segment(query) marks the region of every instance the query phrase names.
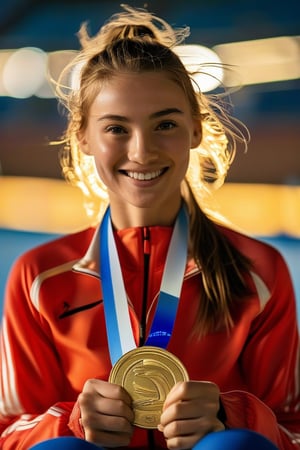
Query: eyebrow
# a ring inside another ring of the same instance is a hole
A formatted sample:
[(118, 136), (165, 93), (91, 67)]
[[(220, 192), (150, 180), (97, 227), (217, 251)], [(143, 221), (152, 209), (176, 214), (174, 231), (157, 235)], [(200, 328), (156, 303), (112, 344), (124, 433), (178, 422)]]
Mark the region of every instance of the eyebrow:
[[(150, 116), (151, 119), (153, 119), (165, 116), (171, 114), (175, 113), (179, 114), (183, 114), (183, 111), (177, 108), (166, 108), (166, 109), (152, 113)], [(107, 114), (98, 118), (98, 121), (107, 120), (107, 119), (112, 120), (114, 120), (124, 122), (128, 122), (129, 120), (125, 117), (120, 115), (112, 114)]]
[(150, 115), (150, 118), (156, 118), (160, 117), (174, 113), (181, 114), (183, 114), (183, 111), (177, 108), (169, 108), (159, 111), (156, 112)]

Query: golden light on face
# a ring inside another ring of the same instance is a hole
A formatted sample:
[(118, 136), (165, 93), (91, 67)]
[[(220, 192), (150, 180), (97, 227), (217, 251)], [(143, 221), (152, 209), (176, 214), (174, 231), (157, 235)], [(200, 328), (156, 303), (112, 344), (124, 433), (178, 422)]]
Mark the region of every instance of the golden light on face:
[(192, 117), (189, 103), (183, 90), (164, 73), (145, 72), (137, 74), (120, 74), (105, 83), (91, 106), (86, 130), (80, 134), (80, 144), (82, 152), (93, 157), (100, 178), (107, 187), (111, 205), (115, 202), (134, 205), (140, 208), (148, 208), (154, 204), (164, 210), (176, 208), (181, 199), (180, 188), (189, 164), (190, 149), (198, 146), (201, 140), (201, 125)]
[[(228, 142), (226, 136), (220, 123), (208, 115), (208, 120), (202, 123), (202, 137), (190, 152), (191, 144), (187, 144), (188, 152), (185, 157), (187, 158), (185, 163), (181, 165), (182, 172), (179, 178), (181, 180), (186, 171), (186, 177), (199, 203), (206, 197), (209, 190), (219, 188), (223, 183), (230, 165), (230, 160), (226, 150)], [(106, 183), (99, 176), (94, 157), (89, 150), (84, 152), (79, 148), (77, 140), (71, 141), (71, 148), (73, 163), (75, 170), (66, 172), (66, 176), (72, 184), (77, 185), (83, 192), (86, 200), (85, 204), (88, 216), (98, 218), (102, 216), (108, 202), (108, 195)], [(215, 173), (215, 181), (211, 184), (204, 181), (203, 169), (205, 161), (212, 161)], [(159, 97), (159, 90), (155, 89), (152, 99)], [(132, 84), (127, 92), (132, 92)], [(137, 101), (133, 104), (145, 104)], [(149, 89), (146, 90), (149, 96)]]

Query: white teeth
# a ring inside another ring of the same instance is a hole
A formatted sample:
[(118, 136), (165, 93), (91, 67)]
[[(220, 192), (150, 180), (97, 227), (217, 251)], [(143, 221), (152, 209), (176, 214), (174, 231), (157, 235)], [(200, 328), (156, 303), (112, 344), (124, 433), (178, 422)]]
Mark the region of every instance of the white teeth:
[(138, 180), (144, 181), (144, 180), (148, 181), (156, 178), (161, 175), (162, 171), (163, 170), (158, 170), (156, 171), (147, 173), (133, 172), (127, 172), (127, 175), (131, 178)]

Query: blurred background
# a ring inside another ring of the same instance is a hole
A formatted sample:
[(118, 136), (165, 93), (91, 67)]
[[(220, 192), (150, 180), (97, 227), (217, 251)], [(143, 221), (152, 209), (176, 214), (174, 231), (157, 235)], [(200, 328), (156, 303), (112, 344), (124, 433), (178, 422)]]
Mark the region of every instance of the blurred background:
[[(197, 0), (183, 1), (153, 0), (147, 2), (137, 1), (127, 2), (131, 6), (144, 7), (163, 18), (173, 25), (180, 27), (187, 25), (191, 27), (191, 35), (186, 42), (190, 44), (199, 44), (213, 50), (223, 62), (236, 65), (241, 71), (240, 78), (241, 87), (230, 95), (234, 106), (233, 113), (250, 129), (251, 141), (247, 153), (238, 153), (228, 176), (227, 181), (246, 183), (300, 184), (300, 0), (277, 1), (271, 0)], [(105, 20), (121, 9), (119, 1), (33, 0), (9, 0), (1, 3), (0, 22), (0, 174), (7, 176), (19, 176), (61, 178), (56, 147), (48, 146), (49, 142), (60, 137), (65, 125), (64, 118), (59, 112), (56, 101), (40, 75), (48, 56), (58, 51), (78, 50), (79, 46), (76, 34), (81, 24), (87, 20), (91, 34), (95, 33)]]

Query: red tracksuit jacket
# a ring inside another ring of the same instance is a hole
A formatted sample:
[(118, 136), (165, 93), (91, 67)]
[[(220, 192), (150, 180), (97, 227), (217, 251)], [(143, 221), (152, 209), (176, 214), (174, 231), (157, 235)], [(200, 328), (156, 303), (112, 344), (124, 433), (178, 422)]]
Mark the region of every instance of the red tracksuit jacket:
[[(21, 256), (12, 268), (7, 289), (1, 335), (0, 434), (0, 448), (4, 450), (24, 450), (36, 443), (52, 437), (71, 435), (84, 437), (79, 422), (79, 410), (76, 400), (87, 379), (98, 377), (107, 381), (111, 369), (104, 316), (98, 264), (98, 231), (90, 228), (32, 249)], [(248, 428), (264, 434), (282, 450), (300, 449), (300, 409), (298, 359), (299, 347), (294, 293), (287, 267), (281, 256), (274, 248), (237, 232), (221, 227), (221, 231), (243, 252), (253, 260), (254, 266), (249, 282), (255, 293), (252, 297), (237, 302), (233, 314), (234, 326), (230, 333), (218, 331), (196, 340), (191, 335), (202, 285), (199, 271), (192, 260), (188, 262), (176, 319), (168, 350), (179, 357), (187, 369), (191, 380), (210, 380), (219, 386), (229, 428)], [(172, 231), (170, 227), (150, 227), (150, 243), (146, 250), (150, 255), (150, 265), (148, 277), (148, 298), (143, 300), (144, 268), (144, 231), (141, 227), (117, 231), (116, 240), (129, 300), (130, 315), (135, 339), (139, 341), (141, 309), (143, 301), (147, 301), (149, 328), (158, 295), (165, 258)], [(148, 431), (136, 428), (129, 448), (148, 449)], [(153, 430), (156, 448), (166, 448), (163, 435)]]

